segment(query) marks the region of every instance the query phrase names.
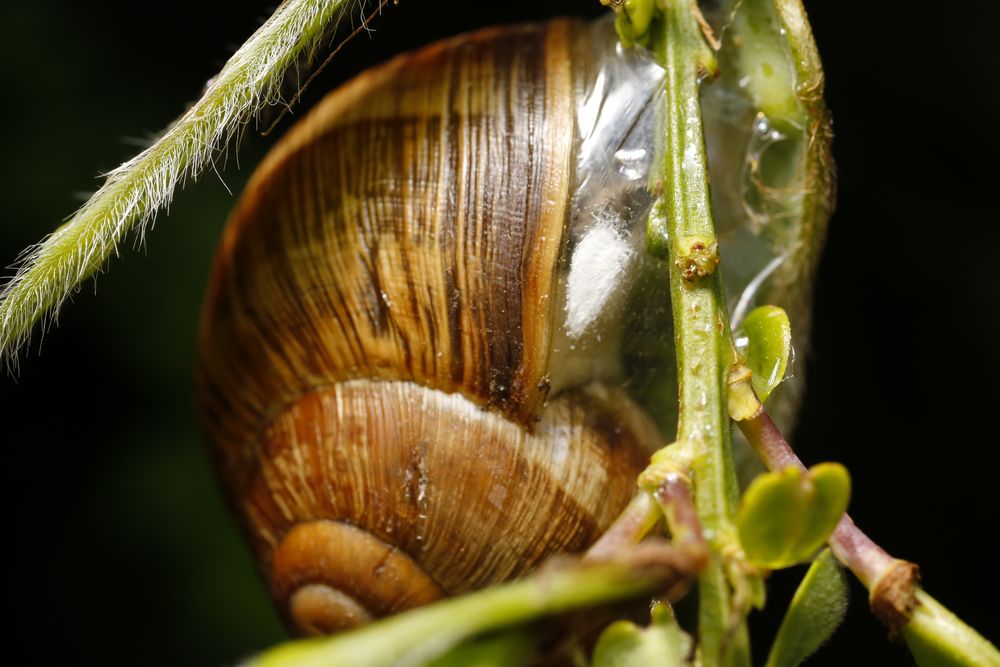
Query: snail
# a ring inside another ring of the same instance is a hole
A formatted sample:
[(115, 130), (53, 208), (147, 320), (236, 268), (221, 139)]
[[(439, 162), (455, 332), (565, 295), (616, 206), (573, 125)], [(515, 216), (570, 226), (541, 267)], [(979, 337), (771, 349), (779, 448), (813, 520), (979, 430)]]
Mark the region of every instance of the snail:
[(608, 21), (589, 24), (564, 19), (542, 24), (491, 28), (434, 44), (363, 73), (330, 94), (283, 138), (255, 172), (225, 229), (204, 304), (199, 343), (198, 379), (200, 410), (225, 487), (284, 622), (298, 633), (328, 633), (525, 574), (555, 553), (582, 551), (599, 537), (635, 493), (635, 480), (653, 451), (672, 436), (676, 395), (666, 263), (644, 252), (644, 223), (653, 199), (647, 188), (662, 70), (639, 50), (623, 51)]

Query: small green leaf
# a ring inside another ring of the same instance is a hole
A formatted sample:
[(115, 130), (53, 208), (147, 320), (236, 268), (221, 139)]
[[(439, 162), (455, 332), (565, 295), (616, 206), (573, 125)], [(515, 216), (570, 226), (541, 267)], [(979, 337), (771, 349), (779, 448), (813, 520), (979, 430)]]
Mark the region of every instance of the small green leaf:
[(645, 667), (655, 665), (659, 667), (685, 667), (691, 664), (688, 658), (691, 652), (692, 645), (691, 638), (681, 630), (669, 612), (664, 608), (654, 609), (652, 624), (647, 628), (642, 628), (629, 621), (619, 621), (607, 627), (601, 635), (595, 647), (593, 657), (593, 667)]
[(922, 590), (917, 590), (918, 603), (910, 620), (902, 629), (903, 636), (916, 662), (919, 667), (1000, 667), (1000, 655), (996, 647)]
[(752, 372), (751, 382), (760, 400), (765, 402), (769, 395), (784, 378), (791, 351), (791, 328), (788, 316), (782, 308), (768, 305), (756, 308), (747, 315), (740, 328), (738, 339), (746, 339), (742, 351), (746, 358), (746, 363)]
[(825, 549), (813, 563), (807, 572), (796, 592), (782, 622), (766, 663), (767, 667), (794, 667), (800, 664), (820, 647), (833, 633), (843, 620), (847, 605), (848, 588), (842, 570), (829, 549)]
[(756, 565), (772, 569), (787, 567), (808, 559), (825, 543), (846, 510), (850, 494), (850, 476), (842, 465), (834, 463), (822, 463), (805, 471), (792, 467), (762, 475), (753, 481), (743, 496), (737, 522), (740, 541), (747, 558)]

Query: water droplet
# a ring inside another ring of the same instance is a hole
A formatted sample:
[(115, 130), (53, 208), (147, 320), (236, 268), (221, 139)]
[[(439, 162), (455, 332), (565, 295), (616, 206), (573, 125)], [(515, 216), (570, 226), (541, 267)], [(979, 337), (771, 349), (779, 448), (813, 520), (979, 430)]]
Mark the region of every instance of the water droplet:
[(775, 196), (788, 191), (788, 183), (782, 180), (787, 170), (780, 168), (785, 158), (783, 150), (773, 150), (775, 146), (786, 141), (788, 137), (774, 126), (771, 120), (762, 113), (757, 113), (754, 119), (745, 159), (745, 181), (744, 200), (753, 230), (758, 233), (770, 218), (769, 209)]
[(637, 180), (645, 177), (649, 170), (648, 159), (648, 151), (643, 148), (631, 148), (627, 149), (623, 148), (616, 151), (614, 155), (618, 172), (628, 180)]
[(771, 131), (770, 120), (762, 113), (758, 113), (754, 120), (754, 129), (758, 136), (766, 135)]

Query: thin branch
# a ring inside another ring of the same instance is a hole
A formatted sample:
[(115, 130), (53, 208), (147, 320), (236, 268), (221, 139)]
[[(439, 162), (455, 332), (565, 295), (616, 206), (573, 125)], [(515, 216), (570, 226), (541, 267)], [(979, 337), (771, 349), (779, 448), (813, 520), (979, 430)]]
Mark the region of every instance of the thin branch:
[(675, 545), (682, 545), (697, 550), (707, 551), (707, 547), (692, 495), (692, 487), (690, 479), (678, 473), (668, 473), (665, 477), (654, 495), (667, 521)]
[[(870, 589), (881, 575), (891, 567), (895, 560), (860, 530), (849, 516), (845, 514), (829, 540), (832, 551), (839, 561), (852, 570), (861, 582)], [(765, 410), (761, 408), (753, 418), (737, 422), (741, 430), (762, 461), (769, 470), (779, 470), (790, 466), (805, 471), (806, 467), (796, 454)]]
[[(907, 624), (917, 603), (917, 593), (919, 589), (919, 571), (915, 564), (891, 556), (859, 529), (846, 512), (828, 541), (835, 557), (852, 571), (870, 593), (870, 605), (876, 615), (894, 634)], [(791, 466), (806, 471), (805, 467), (762, 406), (753, 418), (737, 422), (749, 442), (768, 469), (776, 471)]]
[(660, 511), (647, 492), (640, 491), (618, 517), (615, 521), (586, 552), (585, 559), (590, 560), (598, 560), (605, 559), (636, 544), (643, 539), (656, 524), (660, 518)]

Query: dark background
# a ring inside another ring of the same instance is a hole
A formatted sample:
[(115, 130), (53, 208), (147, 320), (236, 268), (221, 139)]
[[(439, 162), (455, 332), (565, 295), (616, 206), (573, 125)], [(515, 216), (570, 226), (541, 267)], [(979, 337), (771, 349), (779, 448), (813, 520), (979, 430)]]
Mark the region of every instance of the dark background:
[[(795, 442), (807, 461), (836, 460), (847, 464), (854, 478), (853, 516), (889, 552), (921, 562), (928, 590), (993, 640), (1000, 639), (996, 535), (999, 524), (995, 415), (1000, 397), (1000, 305), (996, 264), (1000, 251), (995, 163), (1000, 145), (995, 9), (979, 6), (971, 16), (899, 10), (867, 2), (806, 2), (826, 69), (829, 105), (834, 113), (840, 194), (817, 286), (814, 346), (807, 356), (809, 390)], [(2, 600), (15, 625), (6, 627), (7, 653), (103, 664), (224, 664), (280, 640), (283, 635), (216, 487), (194, 417), (191, 374), (198, 309), (213, 248), (233, 198), (211, 172), (179, 193), (169, 215), (160, 216), (145, 248), (122, 247), (122, 256), (62, 310), (59, 326), (34, 339), (16, 378), (0, 377), (4, 544), (8, 564)], [(3, 94), (0, 263), (12, 263), (20, 250), (56, 227), (99, 183), (96, 176), (134, 154), (136, 144), (168, 125), (267, 14), (272, 3), (175, 0), (169, 3), (91, 2), (32, 1), (4, 5), (5, 40), (0, 41), (0, 90)], [(375, 33), (356, 40), (307, 93), (299, 115), (337, 81), (388, 54), (478, 25), (577, 11), (600, 12), (595, 0), (482, 3), (452, 3), (405, 0), (378, 20)], [(908, 665), (906, 649), (886, 642), (883, 630), (867, 611), (863, 590), (856, 584), (846, 624), (810, 664)], [(759, 659), (802, 570), (775, 575), (769, 612), (754, 621)], [(250, 133), (221, 176), (236, 194), (271, 140)]]

